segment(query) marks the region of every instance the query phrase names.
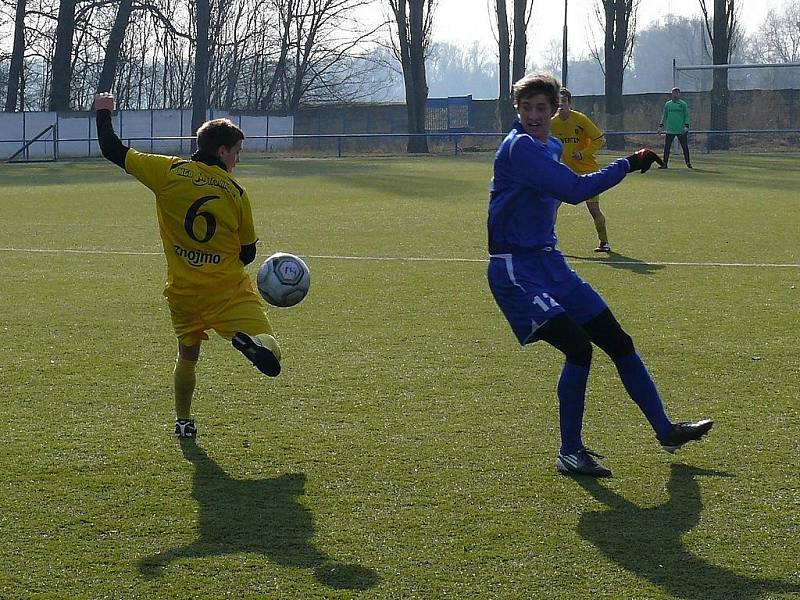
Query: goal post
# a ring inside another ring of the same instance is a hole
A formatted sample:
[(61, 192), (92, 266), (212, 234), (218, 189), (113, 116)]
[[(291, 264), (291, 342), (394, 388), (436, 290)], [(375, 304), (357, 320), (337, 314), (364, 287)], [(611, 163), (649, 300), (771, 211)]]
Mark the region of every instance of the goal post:
[[(800, 83), (800, 62), (795, 61), (760, 63), (689, 64), (681, 65), (674, 57), (672, 61), (673, 87), (681, 88), (681, 74), (695, 71), (700, 73), (684, 77), (699, 84), (693, 92), (710, 92), (710, 123), (705, 133), (705, 150), (730, 150), (731, 134), (736, 133), (749, 134), (762, 133), (756, 129), (748, 130), (731, 128), (728, 121), (728, 93), (737, 89), (760, 90), (797, 90)], [(794, 110), (788, 110), (787, 117), (788, 121), (780, 124), (784, 131), (774, 125), (768, 128), (758, 128), (764, 131), (784, 132), (791, 135), (785, 140), (791, 145), (796, 145), (798, 139), (793, 134), (798, 128)], [(760, 77), (748, 72), (740, 75), (729, 74), (729, 71), (742, 70), (763, 70), (771, 68), (772, 72), (762, 73)], [(721, 80), (728, 82), (720, 93), (715, 86)], [(709, 71), (714, 77), (714, 83), (710, 80)], [(778, 76), (776, 70), (781, 70)]]
[(673, 58), (673, 86), (678, 88), (678, 76), (680, 71), (711, 70), (746, 69), (771, 68), (777, 68), (800, 67), (800, 62), (766, 63), (740, 63), (718, 64), (684, 65), (678, 65), (677, 59)]

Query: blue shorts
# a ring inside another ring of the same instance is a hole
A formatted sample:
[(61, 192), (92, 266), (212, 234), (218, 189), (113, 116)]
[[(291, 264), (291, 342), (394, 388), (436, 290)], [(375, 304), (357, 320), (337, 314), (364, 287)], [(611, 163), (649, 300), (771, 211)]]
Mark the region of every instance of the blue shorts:
[(526, 344), (538, 340), (537, 330), (549, 320), (563, 313), (567, 313), (580, 324), (585, 324), (608, 308), (603, 298), (568, 265), (561, 252), (552, 248), (519, 254), (502, 254), (492, 255), (489, 262), (487, 274), (490, 289), (499, 307), (508, 321), (520, 344)]

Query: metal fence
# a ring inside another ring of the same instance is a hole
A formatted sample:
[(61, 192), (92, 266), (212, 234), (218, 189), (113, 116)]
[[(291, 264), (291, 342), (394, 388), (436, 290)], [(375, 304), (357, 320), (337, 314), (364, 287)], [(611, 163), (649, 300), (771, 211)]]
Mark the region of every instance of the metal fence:
[[(50, 160), (69, 157), (77, 158), (99, 156), (100, 152), (96, 137), (95, 117), (93, 113), (19, 112), (15, 113), (0, 113), (0, 160), (6, 160), (24, 147), (18, 158), (24, 160)], [(192, 137), (191, 122), (191, 111), (187, 109), (165, 110), (117, 111), (113, 118), (114, 127), (122, 139), (136, 140), (143, 151), (173, 154), (184, 154), (190, 151)], [(240, 127), (248, 138), (261, 138), (264, 142), (263, 151), (270, 151), (270, 144), (288, 143), (277, 137), (294, 134), (294, 118), (268, 115), (254, 115), (232, 114), (217, 110), (209, 110), (206, 114), (207, 119), (225, 117), (230, 119)]]
[[(242, 152), (266, 156), (291, 157), (395, 156), (406, 154), (410, 137), (423, 137), (427, 139), (428, 153), (435, 155), (459, 155), (467, 153), (494, 152), (506, 133), (502, 132), (466, 132), (462, 133), (398, 134), (320, 134), (298, 135), (248, 135)], [(800, 129), (717, 130), (689, 131), (689, 145), (692, 153), (709, 153), (722, 151), (748, 153), (800, 152)], [(66, 156), (59, 150), (66, 144), (82, 145), (85, 150), (83, 157), (100, 157), (100, 152), (96, 137), (58, 138), (57, 126), (40, 139), (34, 141), (14, 140), (0, 140), (0, 144), (11, 144), (18, 148), (15, 160), (57, 160), (76, 157), (73, 152)], [(665, 136), (653, 131), (638, 131), (616, 132), (605, 132), (608, 151), (621, 153), (647, 146), (660, 152), (663, 148)], [(151, 152), (184, 155), (189, 153), (192, 136), (124, 136), (120, 137), (126, 145)], [(675, 140), (673, 151), (680, 151)], [(19, 144), (28, 144), (22, 151)]]

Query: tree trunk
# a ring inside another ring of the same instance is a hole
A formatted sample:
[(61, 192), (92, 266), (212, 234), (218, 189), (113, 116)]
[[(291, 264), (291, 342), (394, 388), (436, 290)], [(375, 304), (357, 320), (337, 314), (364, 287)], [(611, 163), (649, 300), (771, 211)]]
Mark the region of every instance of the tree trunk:
[[(239, 5), (234, 22), (234, 30), (232, 47), (230, 51), (230, 65), (227, 71), (226, 82), (225, 81), (223, 107), (229, 110), (232, 109), (236, 100), (236, 94), (237, 86), (240, 80), (240, 75), (242, 67), (241, 60), (242, 60), (240, 47), (239, 32), (242, 28), (240, 25), (244, 6)], [(249, 31), (248, 27), (245, 31)]]
[(399, 56), (403, 72), (409, 137), (407, 145), (407, 153), (425, 153), (429, 151), (426, 136), (420, 135), (425, 133), (425, 118), (428, 90), (425, 66), (425, 56), (426, 40), (429, 33), (426, 27), (426, 10), (431, 11), (431, 0), (389, 0), (394, 14), (399, 43)]
[[(270, 80), (261, 102), (261, 110), (268, 110), (273, 106), (276, 95), (283, 80), (288, 61), (288, 55), (291, 45), (291, 37), (292, 25), (300, 8), (295, 0), (285, 0), (287, 1), (276, 2), (273, 9), (276, 13), (279, 24), (280, 40), (279, 54)], [(285, 106), (283, 102), (281, 108), (285, 110)]]
[[(413, 109), (411, 115), (413, 119), (413, 127), (411, 133), (422, 134), (426, 133), (425, 120), (428, 89), (426, 75), (424, 49), (424, 13), (426, 0), (409, 0), (409, 18), (411, 39), (410, 44), (410, 68), (414, 83), (411, 98)], [(408, 152), (421, 153), (428, 153), (427, 137), (414, 137), (409, 139)]]
[[(713, 51), (713, 64), (718, 65), (727, 64), (729, 60), (732, 33), (733, 34), (732, 19), (734, 0), (714, 0), (713, 33), (712, 45)], [(728, 127), (728, 69), (714, 69), (713, 74), (713, 83), (711, 95), (711, 106), (710, 125), (712, 130), (725, 131)], [(729, 149), (729, 135), (713, 134), (709, 142), (709, 149), (725, 150)], [(729, 17), (731, 27), (729, 28)]]
[(14, 38), (8, 78), (7, 94), (5, 108), (5, 112), (14, 112), (17, 108), (22, 77), (22, 71), (24, 63), (25, 41), (24, 31), (25, 25), (26, 0), (18, 0), (16, 8)]
[(515, 117), (511, 92), (511, 58), (510, 37), (508, 27), (506, 0), (496, 0), (496, 11), (498, 31), (499, 73), (498, 117), (501, 125), (501, 131), (506, 131), (510, 129)]
[(97, 90), (101, 92), (110, 92), (113, 86), (117, 69), (119, 56), (121, 47), (124, 40), (132, 9), (132, 0), (121, 0), (115, 20), (110, 33), (101, 74), (99, 80)]
[(524, 76), (526, 69), (527, 27), (526, 16), (528, 0), (514, 0), (513, 43), (512, 82), (516, 82)]
[[(209, 43), (208, 38), (210, 18), (210, 11), (209, 0), (195, 0), (196, 12), (196, 38), (194, 80), (192, 88), (192, 117), (191, 124), (193, 136), (206, 119), (208, 99), (207, 84), (209, 64)], [(196, 149), (196, 140), (192, 139), (192, 149)]]
[(49, 111), (65, 111), (70, 109), (70, 87), (72, 75), (72, 53), (75, 24), (75, 16), (76, 0), (61, 0), (57, 20), (55, 49), (52, 64), (52, 76)]
[(240, 60), (238, 54), (238, 48), (234, 48), (230, 67), (227, 74), (223, 104), (224, 107), (229, 110), (233, 108), (236, 97), (236, 90), (240, 77)]
[[(632, 0), (603, 0), (605, 12), (605, 45), (604, 49), (605, 77), (604, 85), (605, 95), (606, 128), (611, 130), (622, 131), (624, 127), (624, 119), (623, 88), (625, 61), (630, 40), (629, 35), (629, 21), (632, 9)], [(620, 150), (624, 149), (625, 141), (623, 134), (607, 136), (607, 145), (609, 149)]]

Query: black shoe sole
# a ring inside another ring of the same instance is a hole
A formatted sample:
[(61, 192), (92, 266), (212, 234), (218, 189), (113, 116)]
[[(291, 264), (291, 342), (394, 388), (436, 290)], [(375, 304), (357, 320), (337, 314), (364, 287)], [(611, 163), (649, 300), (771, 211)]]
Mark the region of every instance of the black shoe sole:
[(684, 441), (678, 444), (667, 444), (661, 443), (661, 448), (668, 453), (672, 454), (681, 448), (686, 444), (693, 441), (698, 441), (710, 432), (714, 425), (714, 421), (710, 420), (705, 420), (708, 424), (707, 428), (700, 432), (700, 434), (695, 438)]
[(612, 473), (592, 473), (569, 471), (564, 471), (557, 468), (558, 474), (569, 477), (583, 477), (604, 478), (608, 478), (612, 477)]
[(270, 377), (275, 377), (281, 372), (281, 364), (272, 352), (267, 348), (257, 342), (256, 338), (244, 333), (237, 332), (232, 339), (232, 346), (239, 351), (262, 373)]

